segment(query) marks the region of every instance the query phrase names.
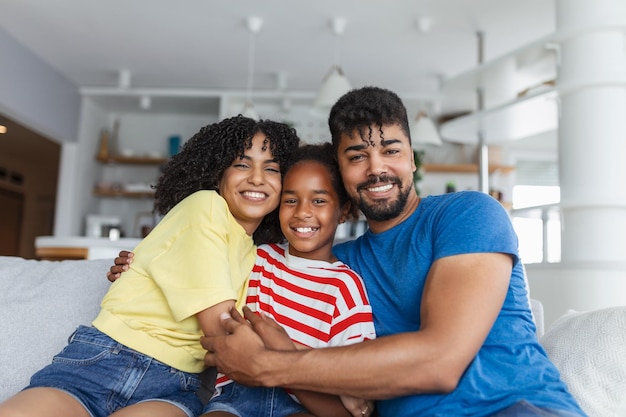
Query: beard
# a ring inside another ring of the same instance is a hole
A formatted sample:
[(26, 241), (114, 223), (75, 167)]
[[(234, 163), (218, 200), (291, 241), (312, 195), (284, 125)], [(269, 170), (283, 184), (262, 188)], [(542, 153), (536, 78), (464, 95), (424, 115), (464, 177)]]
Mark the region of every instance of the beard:
[(400, 215), (406, 206), (410, 192), (410, 188), (404, 186), (398, 177), (393, 177), (383, 176), (381, 177), (374, 177), (366, 182), (361, 184), (357, 187), (357, 191), (380, 182), (391, 182), (396, 184), (399, 190), (399, 193), (396, 199), (391, 199), (366, 201), (359, 192), (355, 201), (358, 207), (367, 219), (375, 221), (386, 221), (394, 218)]

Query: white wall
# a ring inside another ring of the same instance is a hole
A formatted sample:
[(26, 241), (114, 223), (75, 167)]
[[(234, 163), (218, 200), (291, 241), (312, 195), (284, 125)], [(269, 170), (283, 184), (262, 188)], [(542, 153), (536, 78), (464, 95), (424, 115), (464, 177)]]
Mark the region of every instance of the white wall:
[(544, 304), (545, 321), (546, 329), (558, 318), (570, 310), (584, 311), (626, 304), (626, 263), (619, 264), (611, 263), (580, 263), (536, 264), (530, 264), (526, 265), (531, 297), (539, 300)]
[(0, 111), (8, 116), (33, 130), (58, 142), (71, 142), (76, 140), (77, 128), (79, 119), (80, 99), (77, 87), (33, 53), (22, 46), (0, 28)]

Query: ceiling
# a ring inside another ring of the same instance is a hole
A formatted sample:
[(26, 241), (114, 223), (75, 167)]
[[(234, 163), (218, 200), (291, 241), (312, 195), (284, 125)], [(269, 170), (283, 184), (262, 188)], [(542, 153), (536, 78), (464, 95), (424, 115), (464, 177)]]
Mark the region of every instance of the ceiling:
[[(205, 89), (246, 91), (250, 34), (244, 22), (249, 15), (263, 18), (263, 26), (255, 36), (254, 92), (276, 91), (280, 86), (278, 73), (287, 81), (280, 90), (287, 94), (312, 96), (333, 62), (340, 64), (353, 86), (376, 85), (394, 90), (402, 97), (423, 100), (439, 100), (441, 81), (470, 69), (478, 62), (476, 31), (484, 32), (484, 59), (489, 60), (553, 32), (555, 27), (554, 0), (179, 0), (1, 0), (0, 27), (81, 88), (107, 87), (117, 88), (121, 69), (128, 69), (131, 75), (130, 88), (163, 89)], [(343, 17), (348, 21), (342, 36), (334, 36), (330, 24), (332, 17)], [(437, 102), (439, 111), (457, 111), (454, 102)], [(416, 23), (419, 18), (427, 18), (431, 24), (429, 31), (421, 32)]]

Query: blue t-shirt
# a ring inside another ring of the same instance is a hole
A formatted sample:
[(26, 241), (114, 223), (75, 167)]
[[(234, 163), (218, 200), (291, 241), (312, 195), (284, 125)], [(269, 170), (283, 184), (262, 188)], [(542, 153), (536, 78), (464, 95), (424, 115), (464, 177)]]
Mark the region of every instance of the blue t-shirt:
[(492, 252), (512, 254), (514, 266), (504, 304), (485, 342), (461, 379), (457, 388), (449, 394), (427, 394), (406, 396), (377, 402), (380, 415), (384, 417), (423, 416), (486, 416), (524, 399), (536, 406), (567, 410), (584, 415), (560, 378), (558, 371), (550, 361), (536, 337), (536, 330), (530, 310), (522, 263), (518, 259), (518, 242), (508, 214), (496, 200), (482, 192), (465, 191), (423, 198), (414, 213), (406, 220), (389, 230), (378, 234), (368, 231), (357, 239), (334, 246), (335, 255), (359, 273), (365, 282), (373, 312), (376, 331), (379, 337), (392, 334), (420, 330), (420, 305), (425, 281), (430, 267), (435, 260), (443, 257), (467, 253)]

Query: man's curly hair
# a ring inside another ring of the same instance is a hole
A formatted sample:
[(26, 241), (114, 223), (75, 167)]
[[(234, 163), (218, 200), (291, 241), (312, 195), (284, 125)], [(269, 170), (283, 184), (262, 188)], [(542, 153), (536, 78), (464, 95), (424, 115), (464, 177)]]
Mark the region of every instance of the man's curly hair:
[(358, 89), (352, 90), (340, 98), (332, 107), (329, 117), (329, 124), (334, 151), (337, 152), (341, 135), (347, 135), (351, 137), (355, 130), (363, 140), (371, 144), (372, 126), (377, 126), (380, 130), (383, 125), (398, 124), (410, 140), (410, 132), (406, 109), (400, 98), (392, 91), (377, 87), (368, 86)]
[[(267, 138), (263, 146), (268, 146), (272, 155), (280, 165), (281, 174), (283, 174), (293, 152), (298, 147), (299, 139), (295, 130), (285, 124), (268, 120), (257, 121), (240, 115), (205, 126), (184, 144), (180, 152), (172, 157), (164, 166), (156, 187), (154, 212), (164, 215), (183, 199), (199, 190), (218, 190), (218, 184), (224, 172), (236, 158), (243, 157), (245, 150), (252, 148), (252, 137), (261, 131)], [(265, 216), (253, 236), (256, 244), (282, 241), (284, 239), (278, 221), (278, 209)]]

